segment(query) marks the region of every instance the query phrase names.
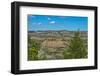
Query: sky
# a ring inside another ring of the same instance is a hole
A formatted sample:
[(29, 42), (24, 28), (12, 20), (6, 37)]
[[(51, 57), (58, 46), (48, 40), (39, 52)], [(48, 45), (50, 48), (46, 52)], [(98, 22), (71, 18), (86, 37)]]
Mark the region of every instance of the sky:
[(87, 31), (88, 27), (88, 17), (74, 16), (57, 16), (53, 15), (55, 16), (51, 15), (29, 15), (27, 16), (28, 24), (28, 31), (37, 31), (52, 30), (65, 30), (74, 31), (78, 30), (83, 31)]

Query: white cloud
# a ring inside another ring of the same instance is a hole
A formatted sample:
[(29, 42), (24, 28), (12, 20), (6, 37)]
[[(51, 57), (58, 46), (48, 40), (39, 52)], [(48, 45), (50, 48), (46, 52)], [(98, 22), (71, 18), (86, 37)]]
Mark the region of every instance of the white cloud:
[(31, 23), (34, 25), (41, 25), (43, 23), (40, 22), (38, 23)]
[(41, 25), (43, 23), (39, 22), (38, 25)]
[(55, 24), (55, 21), (51, 21), (50, 24)]
[(48, 20), (50, 20), (52, 19), (48, 17)]

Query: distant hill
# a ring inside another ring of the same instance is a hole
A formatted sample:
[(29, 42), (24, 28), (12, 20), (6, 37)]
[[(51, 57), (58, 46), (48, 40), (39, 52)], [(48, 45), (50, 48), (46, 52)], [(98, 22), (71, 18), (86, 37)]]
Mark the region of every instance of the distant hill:
[[(58, 38), (59, 37), (68, 39), (66, 38), (68, 38), (73, 36), (74, 32), (75, 32), (77, 31), (72, 31), (62, 30), (58, 31), (52, 30), (49, 30), (45, 31), (29, 31), (28, 34), (30, 37), (35, 38), (33, 37), (37, 38), (35, 37), (39, 38), (43, 39), (41, 38), (53, 37), (57, 37)], [(87, 31), (80, 31), (81, 35), (81, 36), (83, 39), (87, 39)]]

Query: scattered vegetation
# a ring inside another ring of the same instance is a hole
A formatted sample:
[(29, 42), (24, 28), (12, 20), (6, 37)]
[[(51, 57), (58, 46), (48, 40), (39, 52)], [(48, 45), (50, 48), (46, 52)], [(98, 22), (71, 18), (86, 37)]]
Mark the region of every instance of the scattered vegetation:
[[(73, 37), (69, 38), (70, 39), (66, 42), (66, 39), (65, 41), (60, 39), (61, 41), (60, 40), (58, 44), (57, 42), (57, 44), (61, 45), (59, 44), (63, 45), (62, 44), (61, 40), (62, 41), (66, 43), (67, 43), (69, 44), (65, 44), (64, 43), (65, 47), (61, 47), (61, 48), (57, 46), (58, 47), (46, 48), (49, 46), (49, 45), (46, 45), (49, 43), (53, 43), (54, 45), (54, 41), (44, 42), (46, 43), (48, 43), (44, 46), (48, 46), (43, 48), (41, 48), (41, 43), (43, 43), (43, 41), (39, 42), (41, 41), (35, 39), (31, 39), (29, 35), (28, 38), (28, 59), (29, 61), (36, 60), (40, 60), (55, 59), (74, 59), (87, 58), (88, 57), (87, 54), (88, 56), (87, 52), (87, 48), (86, 41), (85, 41), (80, 37), (82, 37), (80, 31), (79, 30), (75, 32), (74, 33)], [(51, 44), (50, 44), (51, 47), (53, 45)], [(56, 44), (55, 42), (55, 47), (56, 45)], [(49, 40), (51, 40), (50, 38)]]
[(38, 60), (38, 51), (40, 48), (40, 46), (38, 42), (34, 40), (29, 37), (28, 38), (28, 60)]

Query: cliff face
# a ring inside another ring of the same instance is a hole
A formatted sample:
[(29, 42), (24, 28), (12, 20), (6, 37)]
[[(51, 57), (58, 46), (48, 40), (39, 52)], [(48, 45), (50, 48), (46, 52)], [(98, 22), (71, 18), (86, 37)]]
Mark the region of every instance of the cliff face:
[[(31, 32), (33, 31), (29, 32), (28, 33), (28, 37), (29, 35), (31, 39), (38, 41), (41, 47), (40, 46), (40, 50), (38, 50), (38, 57), (43, 58), (45, 54), (45, 56), (48, 60), (49, 59), (62, 59), (63, 57), (62, 52), (63, 54), (64, 49), (66, 49), (69, 43), (70, 38), (74, 36), (72, 35), (76, 32), (74, 31), (68, 31), (64, 30), (58, 31), (52, 31), (48, 30), (50, 31), (37, 31)], [(87, 36), (88, 38), (87, 33), (86, 31), (80, 31), (81, 35), (81, 37), (84, 41), (86, 44), (87, 46)]]
[(41, 46), (43, 47), (50, 48), (62, 48), (66, 47), (64, 43), (65, 43), (63, 39), (59, 38), (55, 38), (51, 37), (52, 38), (48, 38), (42, 42)]

